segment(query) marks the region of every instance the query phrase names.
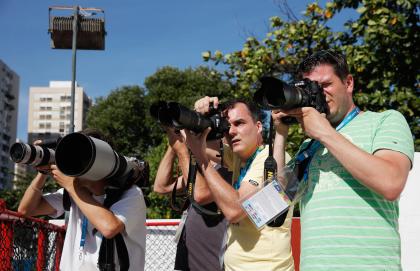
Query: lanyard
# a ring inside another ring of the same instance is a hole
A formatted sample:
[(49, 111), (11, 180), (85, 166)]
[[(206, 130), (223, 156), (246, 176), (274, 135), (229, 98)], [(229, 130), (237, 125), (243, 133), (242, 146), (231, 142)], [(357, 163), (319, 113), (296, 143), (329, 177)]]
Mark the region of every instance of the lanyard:
[[(303, 179), (306, 184), (308, 177), (309, 165), (311, 161), (312, 158), (317, 150), (320, 146), (321, 145), (319, 141), (315, 141), (310, 145), (309, 149), (305, 150), (298, 154), (296, 161), (297, 163), (301, 163), (304, 159), (309, 159), (307, 164), (304, 170)], [(336, 128), (337, 132), (341, 129), (357, 116), (360, 112), (360, 109), (356, 106), (340, 123)]]
[(88, 221), (86, 217), (84, 216), (83, 215), (82, 227), (82, 231), (81, 235), (80, 246), (79, 245), (80, 250), (83, 250), (85, 244), (87, 231)]
[(257, 148), (257, 149), (253, 154), (252, 156), (248, 158), (244, 167), (241, 167), (239, 176), (237, 182), (234, 183), (233, 187), (235, 190), (239, 190), (242, 180), (245, 176), (250, 166), (257, 155), (259, 153), (264, 149), (264, 146), (261, 146)]

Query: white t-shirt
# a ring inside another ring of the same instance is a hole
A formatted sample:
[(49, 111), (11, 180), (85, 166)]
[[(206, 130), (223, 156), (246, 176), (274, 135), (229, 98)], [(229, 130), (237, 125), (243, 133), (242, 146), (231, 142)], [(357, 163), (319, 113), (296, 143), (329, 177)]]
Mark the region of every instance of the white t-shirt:
[[(129, 255), (130, 265), (129, 271), (144, 270), (146, 229), (145, 225), (146, 219), (146, 207), (141, 189), (136, 186), (133, 186), (124, 193), (119, 201), (112, 205), (110, 209), (125, 225), (125, 229), (122, 233)], [(60, 265), (60, 271), (72, 271), (76, 270), (81, 271), (99, 270), (97, 266), (99, 252), (102, 236), (98, 230), (93, 236), (93, 225), (88, 222), (85, 245), (81, 254), (80, 243), (82, 232), (82, 223), (84, 215), (72, 200), (69, 214), (69, 218)], [(58, 191), (44, 195), (45, 200), (57, 211), (52, 217), (58, 217), (64, 213), (63, 204), (63, 188)], [(103, 205), (105, 195), (100, 196), (94, 196), (95, 200)], [(119, 270), (119, 265), (116, 248), (114, 250), (116, 270)]]

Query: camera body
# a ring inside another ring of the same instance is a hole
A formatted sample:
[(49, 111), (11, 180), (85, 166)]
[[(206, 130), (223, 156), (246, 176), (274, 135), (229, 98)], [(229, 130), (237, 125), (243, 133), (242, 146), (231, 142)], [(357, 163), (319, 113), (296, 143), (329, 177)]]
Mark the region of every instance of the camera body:
[(163, 125), (176, 128), (177, 129), (185, 129), (190, 130), (196, 133), (200, 133), (209, 127), (211, 127), (211, 131), (207, 137), (207, 140), (219, 139), (223, 137), (225, 132), (229, 132), (230, 124), (222, 115), (221, 111), (212, 107), (210, 109), (209, 114), (203, 115), (184, 106), (176, 102), (168, 102), (160, 101), (153, 104), (150, 108), (151, 116)]
[(15, 143), (11, 146), (9, 154), (12, 161), (16, 163), (20, 163), (29, 165), (34, 167), (47, 165), (55, 162), (55, 151), (57, 144), (61, 138), (57, 138), (53, 139), (49, 139), (43, 140), (41, 144), (37, 145), (21, 143), (22, 142)]
[[(268, 110), (279, 109), (287, 110), (295, 108), (306, 107), (312, 107), (321, 113), (329, 114), (329, 108), (322, 88), (316, 81), (312, 81), (308, 79), (304, 79), (293, 84), (294, 85), (289, 85), (279, 79), (272, 77), (264, 77), (260, 79), (261, 86), (254, 95), (254, 100), (261, 106)], [(281, 120), (288, 124), (296, 122), (296, 119), (291, 117), (286, 117)]]

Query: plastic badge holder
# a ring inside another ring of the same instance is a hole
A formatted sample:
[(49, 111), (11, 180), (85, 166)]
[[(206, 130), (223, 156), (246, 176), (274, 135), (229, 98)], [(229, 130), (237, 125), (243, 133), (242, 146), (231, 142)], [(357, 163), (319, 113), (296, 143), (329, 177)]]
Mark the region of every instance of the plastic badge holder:
[[(247, 195), (247, 196), (240, 200), (240, 205), (258, 230), (262, 229), (266, 225), (285, 212), (288, 211), (289, 207), (294, 205), (297, 200), (294, 193), (291, 191), (298, 191), (299, 183), (296, 177), (291, 169), (285, 168), (281, 173), (274, 177), (265, 181), (264, 187)], [(287, 193), (289, 189), (291, 193)]]

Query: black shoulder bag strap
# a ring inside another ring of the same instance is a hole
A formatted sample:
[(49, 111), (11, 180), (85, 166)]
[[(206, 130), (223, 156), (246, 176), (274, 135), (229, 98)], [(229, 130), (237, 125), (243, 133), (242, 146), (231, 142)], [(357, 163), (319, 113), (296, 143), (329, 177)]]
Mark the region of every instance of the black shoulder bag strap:
[(119, 232), (114, 238), (108, 239), (103, 236), (100, 248), (98, 262), (98, 266), (101, 271), (115, 271), (114, 254), (114, 240), (116, 245), (119, 263), (121, 271), (127, 271), (129, 268), (129, 257), (125, 242), (121, 234)]
[(188, 176), (187, 187), (187, 192), (188, 198), (190, 202), (199, 214), (205, 214), (209, 216), (221, 216), (222, 214), (221, 210), (219, 209), (218, 208), (217, 212), (210, 210), (202, 206), (194, 200), (194, 189), (197, 171), (199, 170), (198, 166), (196, 162), (195, 158), (191, 152), (190, 155), (190, 159)]
[(71, 200), (68, 192), (65, 188), (63, 194), (63, 207), (65, 211), (69, 211), (71, 206)]
[[(269, 152), (269, 154), (265, 161), (264, 166), (264, 182), (267, 180), (272, 178), (276, 176), (277, 172), (277, 163), (273, 156), (273, 144), (272, 140), (273, 134), (273, 120), (271, 116), (270, 119), (270, 124), (268, 140)], [(288, 211), (285, 211), (284, 213), (279, 216), (269, 223), (267, 225), (271, 227), (280, 227), (284, 222), (287, 216)]]
[[(119, 233), (114, 237), (109, 239), (102, 236), (102, 240), (99, 252), (98, 263), (98, 268), (102, 271), (115, 271), (114, 254), (114, 241), (115, 241), (118, 258), (120, 267), (120, 271), (128, 271), (130, 265), (128, 251), (122, 235)], [(106, 196), (104, 204), (104, 207), (108, 209), (116, 202), (120, 199), (125, 190), (118, 188), (110, 187), (106, 189)]]

